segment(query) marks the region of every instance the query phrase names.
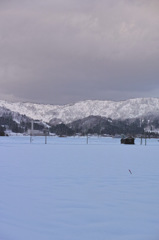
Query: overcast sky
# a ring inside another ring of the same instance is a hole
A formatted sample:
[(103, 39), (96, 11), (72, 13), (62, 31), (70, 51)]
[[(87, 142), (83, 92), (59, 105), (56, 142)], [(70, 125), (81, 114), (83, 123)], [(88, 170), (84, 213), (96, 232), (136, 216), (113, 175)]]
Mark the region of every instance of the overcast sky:
[(64, 104), (88, 99), (111, 100), (115, 101), (138, 97), (159, 97), (159, 0), (46, 0), (0, 0), (0, 99), (16, 101), (18, 100), (36, 102), (56, 104)]

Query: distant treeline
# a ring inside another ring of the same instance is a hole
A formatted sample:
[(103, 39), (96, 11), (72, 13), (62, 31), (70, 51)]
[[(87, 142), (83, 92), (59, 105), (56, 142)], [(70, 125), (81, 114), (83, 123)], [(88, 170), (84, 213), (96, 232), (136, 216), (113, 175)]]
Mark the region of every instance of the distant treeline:
[[(13, 120), (12, 116), (2, 116), (4, 117), (0, 117), (0, 123), (1, 129), (2, 127), (4, 131), (8, 130), (8, 129), (12, 131), (12, 132), (19, 133), (26, 133), (30, 128), (31, 130), (31, 121), (22, 121), (19, 123)], [(34, 129), (36, 130), (40, 130), (42, 131), (44, 127), (45, 126), (40, 123), (34, 123)]]
[[(159, 128), (159, 119), (154, 119), (150, 121), (149, 119), (143, 119), (142, 121), (139, 119), (117, 120), (113, 120), (109, 118), (106, 118), (98, 116), (89, 116), (89, 117), (75, 121), (71, 123), (67, 124), (61, 123), (62, 124), (53, 125), (49, 127), (49, 132), (61, 136), (65, 135), (68, 136), (72, 136), (76, 134), (85, 135), (89, 134), (108, 135), (131, 135), (133, 136), (140, 135), (159, 136), (155, 129)], [(11, 117), (13, 116), (2, 116), (0, 119), (0, 130), (2, 135), (6, 130), (10, 130), (16, 133), (26, 133), (31, 127), (31, 120), (20, 121), (20, 124)], [(34, 130), (38, 130), (43, 132), (45, 125), (39, 121), (34, 121)]]
[[(50, 132), (54, 133), (58, 135), (65, 135), (69, 136), (77, 134), (84, 135), (92, 134), (105, 135), (122, 135), (122, 134), (127, 135), (138, 136), (136, 135), (157, 136), (159, 135), (151, 130), (158, 128), (159, 128), (159, 123), (158, 119), (153, 122), (147, 121), (146, 119), (141, 122), (141, 120), (139, 119), (117, 120), (113, 120), (109, 118), (104, 118), (97, 116), (90, 116), (90, 117), (75, 121), (71, 123), (66, 125), (64, 124), (59, 124), (50, 128)], [(145, 129), (148, 127), (148, 129), (152, 131), (151, 133)]]

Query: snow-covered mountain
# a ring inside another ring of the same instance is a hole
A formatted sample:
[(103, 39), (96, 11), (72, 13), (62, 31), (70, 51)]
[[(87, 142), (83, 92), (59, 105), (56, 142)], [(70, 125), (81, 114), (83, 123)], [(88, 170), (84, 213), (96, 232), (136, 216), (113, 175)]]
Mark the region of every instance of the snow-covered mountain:
[(11, 102), (0, 100), (0, 116), (3, 108), (3, 112), (6, 109), (24, 115), (30, 118), (46, 122), (54, 121), (57, 122), (69, 123), (79, 119), (82, 119), (92, 115), (115, 119), (121, 119), (121, 120), (133, 118), (140, 118), (144, 117), (148, 115), (151, 116), (151, 115), (155, 116), (159, 115), (159, 98), (137, 98), (135, 99), (131, 99), (124, 101), (116, 102), (112, 101), (108, 101), (90, 100), (78, 102), (73, 104), (61, 105), (37, 104), (33, 103)]
[(10, 118), (11, 117), (13, 121), (14, 121), (19, 124), (21, 123), (19, 122), (30, 122), (31, 120), (30, 118), (25, 115), (20, 114), (19, 112), (15, 112), (4, 107), (1, 107), (0, 105), (0, 117)]

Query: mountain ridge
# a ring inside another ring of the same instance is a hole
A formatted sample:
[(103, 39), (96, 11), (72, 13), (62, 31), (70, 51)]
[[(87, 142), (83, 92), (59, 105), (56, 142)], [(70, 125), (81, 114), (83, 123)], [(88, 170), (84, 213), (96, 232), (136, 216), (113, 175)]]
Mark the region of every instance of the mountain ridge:
[(62, 105), (44, 104), (33, 103), (27, 102), (11, 102), (3, 100), (0, 100), (0, 107), (4, 109), (10, 110), (11, 112), (15, 112), (28, 117), (32, 119), (37, 120), (43, 121), (48, 123), (55, 119), (66, 124), (70, 123), (77, 120), (91, 116), (100, 116), (113, 119), (120, 119), (125, 120), (123, 119), (140, 118), (144, 117), (147, 115), (159, 115), (159, 98), (135, 98), (133, 99), (124, 100), (120, 101), (100, 100), (89, 100), (81, 101), (74, 103)]

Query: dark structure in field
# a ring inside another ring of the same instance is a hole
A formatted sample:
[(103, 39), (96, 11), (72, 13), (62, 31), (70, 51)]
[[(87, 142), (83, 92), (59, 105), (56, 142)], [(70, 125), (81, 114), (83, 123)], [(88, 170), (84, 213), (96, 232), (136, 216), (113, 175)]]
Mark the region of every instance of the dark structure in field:
[(135, 139), (132, 137), (125, 137), (127, 138), (122, 138), (121, 140), (121, 144), (135, 144)]

